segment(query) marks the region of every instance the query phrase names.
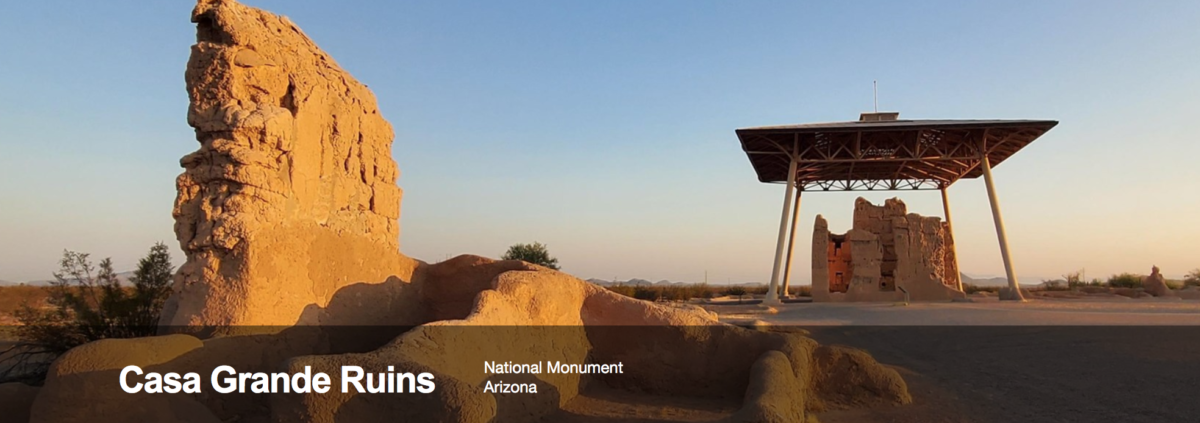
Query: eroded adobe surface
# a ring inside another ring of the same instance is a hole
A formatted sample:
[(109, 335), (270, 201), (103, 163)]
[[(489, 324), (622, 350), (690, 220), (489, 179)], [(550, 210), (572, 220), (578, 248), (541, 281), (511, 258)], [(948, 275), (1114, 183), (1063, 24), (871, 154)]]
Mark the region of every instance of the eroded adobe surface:
[(812, 294), (815, 301), (897, 301), (905, 299), (904, 290), (908, 292), (912, 300), (949, 300), (966, 296), (957, 288), (958, 274), (953, 240), (947, 225), (936, 217), (927, 217), (908, 212), (905, 204), (898, 199), (889, 199), (881, 206), (876, 206), (861, 197), (855, 203), (852, 229), (844, 234), (831, 233), (824, 218), (818, 214), (814, 227), (813, 240)]
[[(184, 158), (176, 209), (177, 233), (189, 259), (179, 272), (163, 325), (175, 334), (147, 338), (106, 340), (83, 345), (58, 358), (32, 406), (32, 422), (148, 421), (339, 422), (364, 421), (531, 422), (564, 417), (564, 407), (597, 386), (651, 396), (730, 400), (739, 406), (724, 419), (731, 422), (806, 422), (813, 411), (874, 404), (902, 404), (911, 401), (902, 378), (861, 351), (824, 346), (797, 334), (748, 330), (716, 322), (710, 314), (627, 298), (563, 273), (522, 262), (463, 256), (432, 265), (400, 255), (397, 243), (400, 192), (390, 151), (392, 131), (376, 110), (371, 93), (347, 74), (286, 19), (227, 0), (202, 1), (193, 12), (199, 35), (188, 66), (189, 121), (196, 129), (200, 150)], [(436, 375), (437, 389), (431, 394), (288, 394), (147, 394), (125, 394), (116, 377), (123, 366), (138, 365), (146, 371), (210, 374), (218, 365), (231, 365), (240, 372), (298, 371), (306, 365), (334, 376), (333, 386), (340, 386), (338, 368), (349, 363), (367, 371), (426, 372)], [(539, 394), (509, 395), (482, 392), (484, 361), (624, 362), (626, 375), (543, 374), (506, 377), (508, 382), (537, 382)]]
[(199, 149), (180, 160), (186, 170), (177, 180), (178, 193), (174, 210), (176, 236), (188, 258), (176, 276), (175, 291), (161, 321), (167, 325), (289, 325), (299, 323), (302, 310), (312, 304), (324, 307), (338, 289), (358, 281), (380, 282), (393, 275), (408, 281), (417, 263), (398, 254), (398, 221), (401, 191), (395, 183), (399, 172), (391, 154), (392, 128), (379, 113), (373, 93), (343, 70), (288, 19), (229, 1), (202, 1), (191, 14), (198, 30), (185, 75), (190, 103), (186, 119), (196, 132)]

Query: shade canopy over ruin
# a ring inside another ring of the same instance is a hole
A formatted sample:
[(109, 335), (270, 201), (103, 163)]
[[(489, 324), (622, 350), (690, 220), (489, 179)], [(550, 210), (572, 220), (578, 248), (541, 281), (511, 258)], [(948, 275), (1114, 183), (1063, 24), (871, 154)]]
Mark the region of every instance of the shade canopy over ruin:
[[(1007, 159), (1058, 124), (1052, 120), (901, 120), (897, 112), (862, 113), (858, 121), (740, 128), (735, 131), (760, 182), (786, 184), (773, 270), (765, 302), (776, 303), (787, 293), (801, 194), (808, 191), (933, 190), (941, 190), (948, 236), (953, 239), (949, 203), (946, 189), (960, 179), (984, 177), (1010, 290), (1002, 292), (1001, 299), (1022, 300), (1008, 247), (991, 168)], [(961, 291), (961, 281), (955, 283)]]
[(760, 182), (786, 182), (791, 157), (795, 156), (797, 163), (795, 184), (803, 190), (876, 190), (937, 189), (948, 186), (962, 178), (978, 178), (984, 174), (980, 166), (984, 153), (993, 167), (1002, 162), (1055, 126), (1059, 122), (1049, 120), (870, 120), (870, 114), (865, 114), (861, 121), (739, 128), (736, 133)]

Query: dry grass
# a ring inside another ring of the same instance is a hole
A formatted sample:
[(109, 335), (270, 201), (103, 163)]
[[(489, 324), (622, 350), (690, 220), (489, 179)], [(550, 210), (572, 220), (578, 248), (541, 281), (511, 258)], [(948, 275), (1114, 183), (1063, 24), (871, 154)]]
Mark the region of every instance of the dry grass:
[(968, 283), (963, 283), (963, 291), (968, 294), (972, 294), (980, 292), (988, 292), (994, 294), (998, 294), (1002, 287), (998, 286), (980, 286)]
[(6, 287), (0, 287), (0, 319), (4, 316), (12, 316), (14, 312), (22, 307), (22, 305), (27, 303), (36, 307), (44, 306), (45, 302), (49, 295), (49, 291), (46, 287), (26, 286), (10, 286)]
[[(684, 301), (694, 298), (709, 298), (725, 296), (764, 295), (768, 288), (764, 286), (729, 286), (698, 284), (664, 285), (631, 285), (617, 284), (606, 287), (611, 291), (634, 298), (651, 301)], [(789, 293), (794, 296), (811, 296), (810, 286), (793, 286), (789, 288)]]

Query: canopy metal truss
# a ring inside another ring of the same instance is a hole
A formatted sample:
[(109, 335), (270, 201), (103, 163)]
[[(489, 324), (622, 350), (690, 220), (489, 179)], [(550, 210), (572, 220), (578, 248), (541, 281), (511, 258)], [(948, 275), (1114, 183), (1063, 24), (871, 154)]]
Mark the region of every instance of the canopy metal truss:
[[(736, 133), (760, 182), (787, 184), (771, 284), (766, 303), (779, 302), (779, 281), (782, 269), (783, 292), (787, 292), (795, 230), (801, 194), (806, 191), (941, 190), (946, 221), (950, 222), (948, 198), (945, 190), (957, 180), (984, 177), (1010, 288), (1005, 299), (1021, 300), (1008, 248), (990, 169), (1002, 162), (1055, 126), (1058, 121), (1044, 120), (897, 120), (895, 113), (863, 114), (861, 121), (761, 127), (738, 129)], [(786, 230), (791, 213), (791, 236)], [(784, 258), (785, 240), (787, 244), (786, 264)], [(795, 191), (794, 207), (791, 201)]]

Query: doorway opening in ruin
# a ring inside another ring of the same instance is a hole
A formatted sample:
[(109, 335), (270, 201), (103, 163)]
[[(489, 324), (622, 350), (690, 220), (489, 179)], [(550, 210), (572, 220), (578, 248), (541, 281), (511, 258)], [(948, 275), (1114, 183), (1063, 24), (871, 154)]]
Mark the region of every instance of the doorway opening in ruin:
[(846, 242), (846, 235), (831, 235), (827, 253), (830, 272), (829, 288), (829, 292), (848, 292), (849, 281), (852, 277), (850, 266), (851, 260), (851, 250)]

